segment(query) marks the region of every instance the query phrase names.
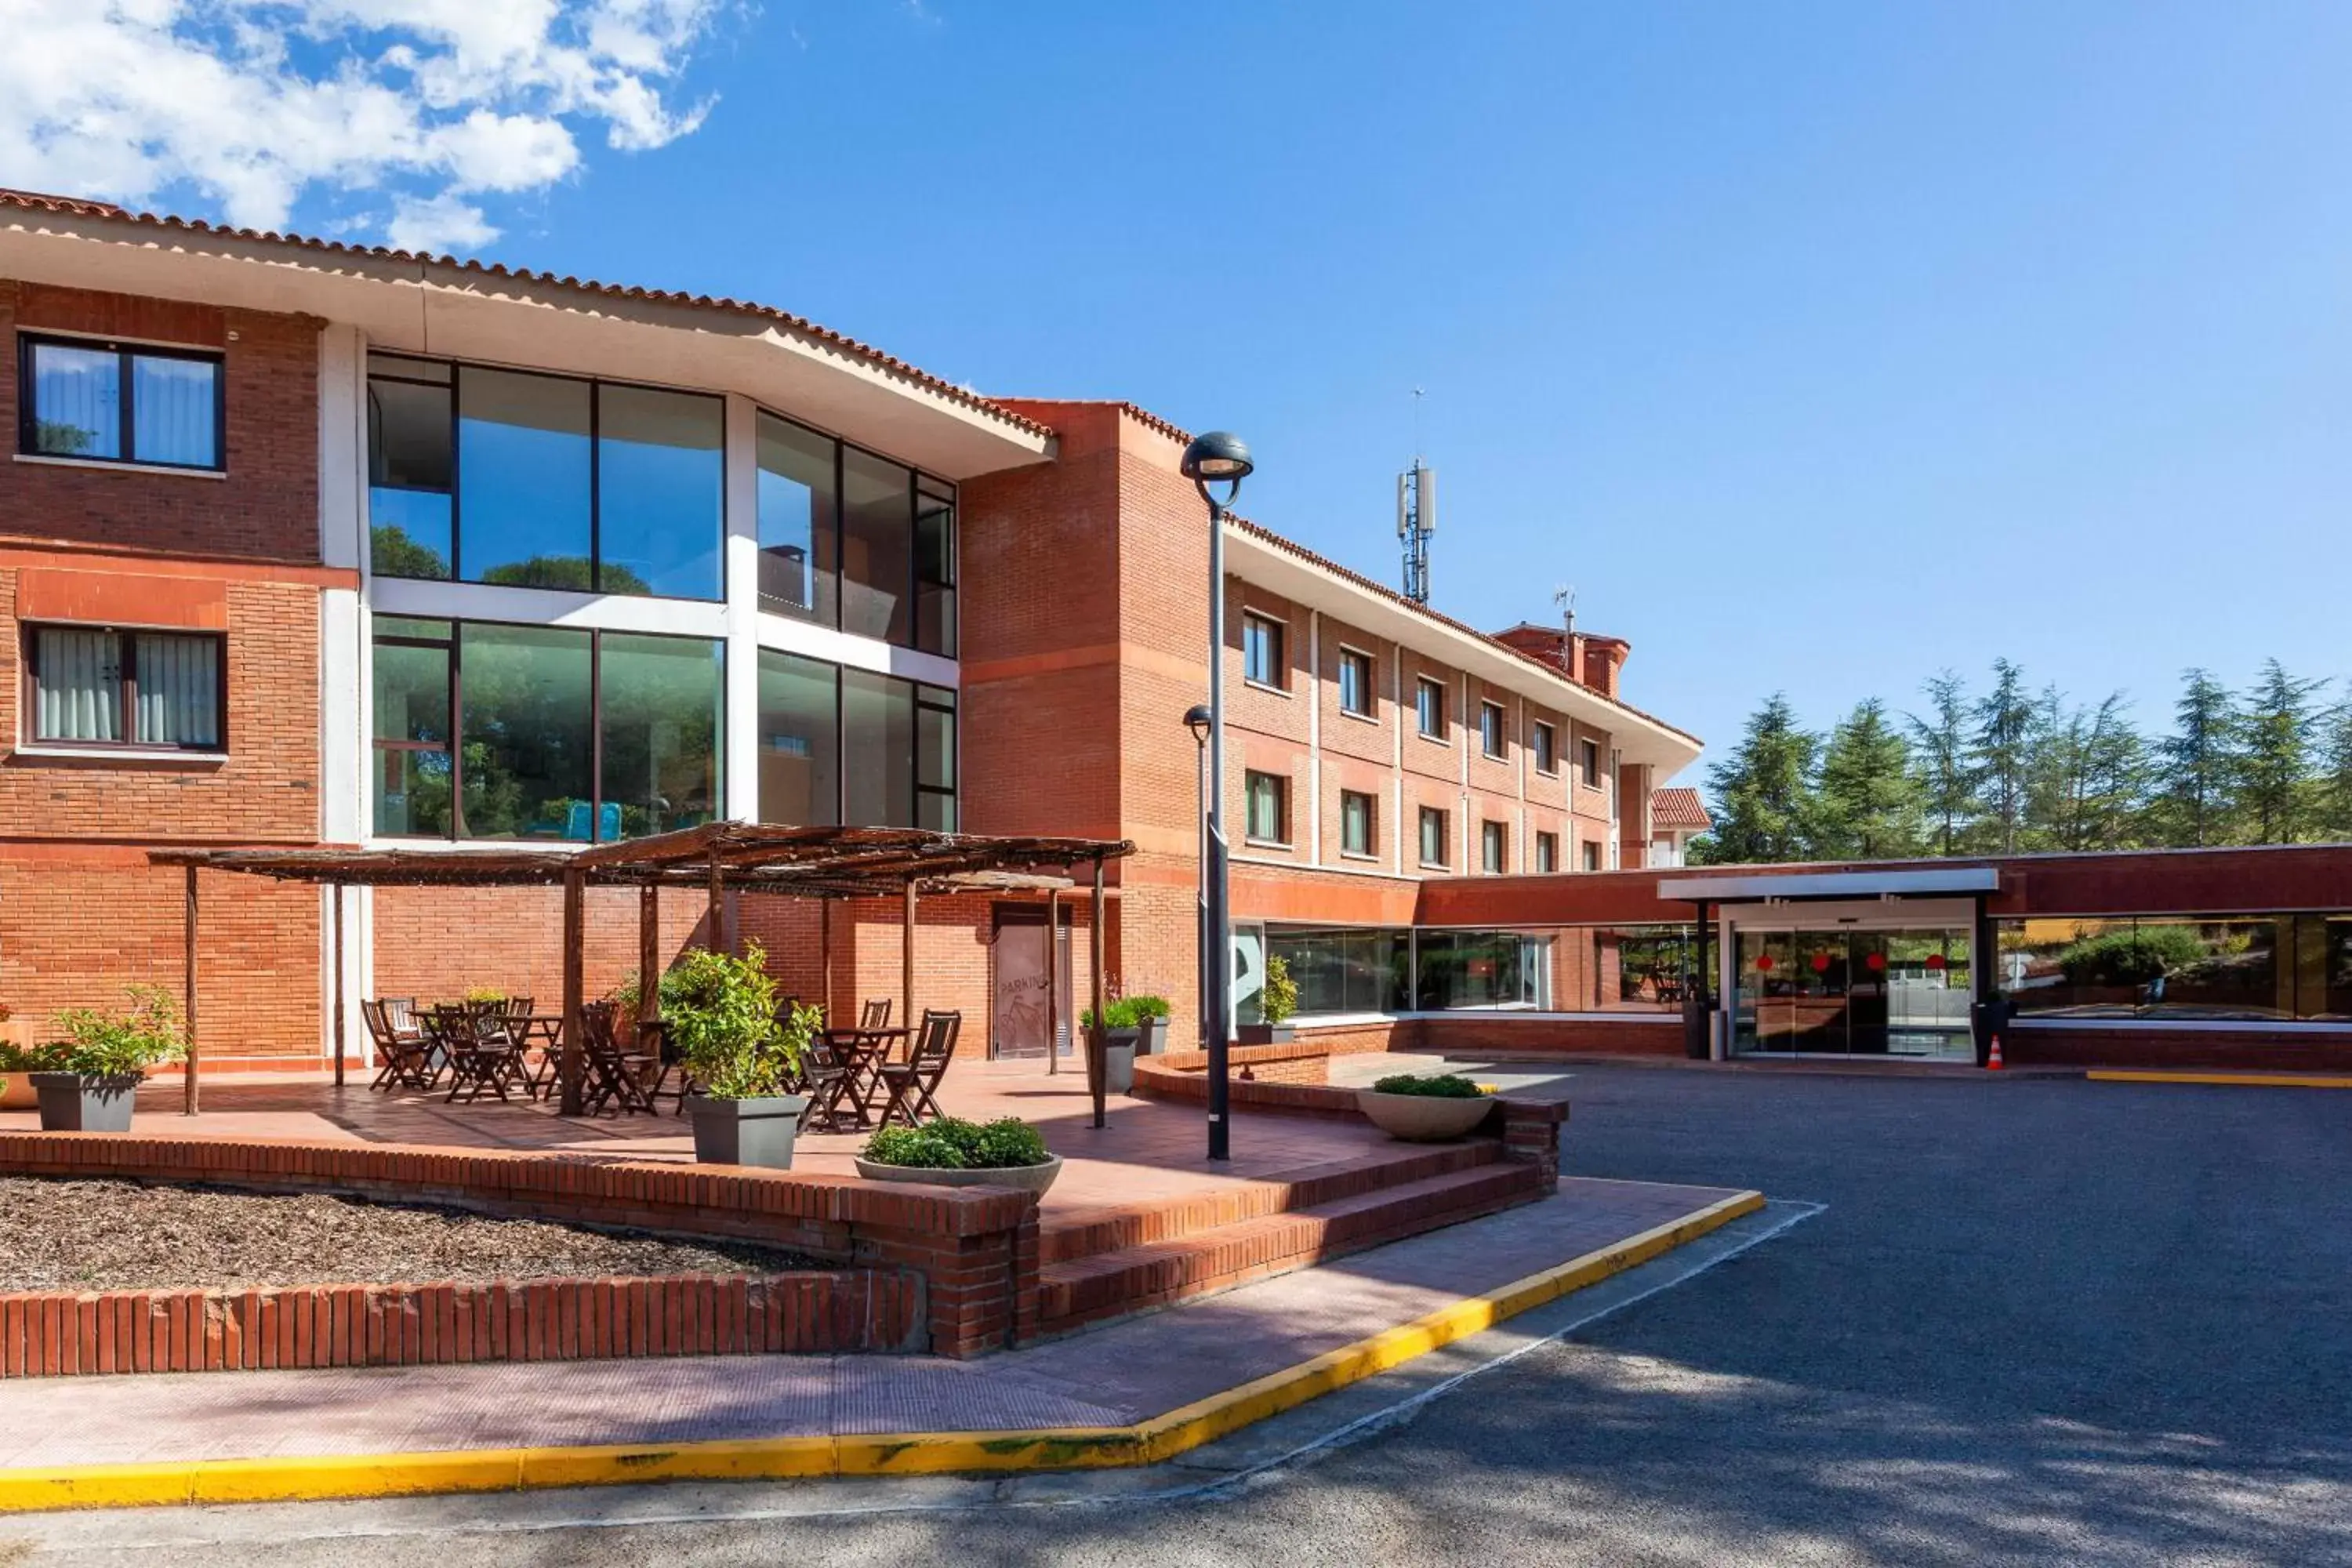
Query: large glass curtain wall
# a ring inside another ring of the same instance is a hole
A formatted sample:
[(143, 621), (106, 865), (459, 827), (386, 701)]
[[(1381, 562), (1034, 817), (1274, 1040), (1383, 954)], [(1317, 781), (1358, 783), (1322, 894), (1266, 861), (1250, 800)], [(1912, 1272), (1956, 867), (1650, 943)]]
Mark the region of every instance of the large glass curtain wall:
[(719, 396), (371, 353), (368, 382), (369, 466), (373, 568), (381, 575), (709, 600), (723, 596), (724, 490), (724, 403)]
[(1698, 950), (1688, 924), (1622, 924), (1487, 931), (1268, 927), (1264, 936), (1269, 954), (1285, 959), (1298, 987), (1300, 1016), (1426, 1011), (1491, 1010), (1676, 1014), (1694, 983)]
[(605, 842), (700, 825), (722, 814), (723, 646), (719, 641), (563, 628), (380, 617), (374, 623), (375, 832), (383, 836)]
[(760, 670), (760, 815), (762, 821), (780, 824), (913, 826), (956, 831), (956, 695), (954, 691), (772, 650), (761, 650)]
[(957, 650), (955, 492), (947, 483), (772, 415), (761, 414), (758, 433), (760, 596), (762, 610), (951, 658)]
[(2231, 1021), (2339, 1021), (2352, 1017), (2352, 912), (2290, 914), (2002, 920), (1997, 923), (1998, 952), (1994, 981), (2021, 1016), (2054, 1018), (2130, 1018)]

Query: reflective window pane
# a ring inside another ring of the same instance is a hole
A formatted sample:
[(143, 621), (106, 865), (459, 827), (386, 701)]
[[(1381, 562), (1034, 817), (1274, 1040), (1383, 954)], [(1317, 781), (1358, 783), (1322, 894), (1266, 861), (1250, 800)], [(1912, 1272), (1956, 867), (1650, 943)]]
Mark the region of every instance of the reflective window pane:
[(609, 384), (597, 389), (597, 434), (599, 588), (605, 593), (715, 599), (721, 596), (721, 554), (723, 544), (723, 402), (715, 397)]
[(844, 448), (841, 542), (842, 630), (901, 644), (911, 644), (912, 632), (913, 489), (909, 469), (855, 448)]
[(221, 461), (217, 412), (219, 365), (212, 361), (137, 354), (131, 356), (132, 377), (133, 455), (139, 461), (212, 468)]
[(380, 575), (445, 580), (451, 574), (453, 449), (450, 395), (446, 385), (421, 385), (375, 376), (368, 388), (370, 516), (373, 570)]
[(588, 383), (467, 366), (458, 372), (459, 412), (458, 462), (461, 575), (468, 581), (585, 591), (592, 588), (590, 413), (593, 389)]
[(450, 805), (453, 769), (449, 752), (377, 748), (373, 753), (374, 771), (374, 830), (379, 836), (447, 837), (451, 833)]
[(719, 816), (723, 770), (723, 644), (707, 639), (606, 633), (599, 639), (597, 678), (602, 746), (599, 838), (633, 837), (703, 825)]
[(758, 529), (761, 557), (759, 591), (761, 609), (832, 625), (836, 614), (835, 523), (835, 444), (832, 439), (763, 413), (758, 422)]
[(138, 744), (209, 749), (221, 745), (221, 640), (216, 637), (142, 632), (131, 638), (136, 704), (133, 740)]
[(915, 733), (913, 687), (908, 683), (866, 671), (845, 669), (842, 673), (843, 725), (842, 763), (845, 784), (845, 823), (853, 826), (915, 826)]
[(122, 640), (116, 632), (95, 629), (44, 627), (36, 636), (34, 649), (36, 689), (34, 739), (44, 742), (114, 743), (124, 739), (121, 706), (123, 683)]
[(957, 547), (954, 500), (928, 479), (919, 481), (916, 507), (915, 539), (917, 591), (916, 645), (919, 649), (950, 657), (956, 655), (958, 632), (956, 586)]
[(33, 373), (33, 451), (42, 454), (95, 458), (121, 458), (121, 354), (111, 350), (44, 342), (31, 344)]
[(428, 742), (446, 746), (449, 742), (449, 651), (446, 648), (406, 646), (378, 641), (373, 650), (373, 737), (378, 741)]
[(837, 674), (835, 666), (771, 649), (760, 653), (759, 708), (760, 817), (763, 822), (799, 826), (830, 826), (838, 822), (839, 780), (836, 732), (838, 717)]
[(1549, 936), (1508, 931), (1428, 931), (1421, 934), (1415, 984), (1416, 1005), (1422, 1010), (1483, 1009), (1547, 1010), (1549, 1006), (1552, 942)]
[(1370, 1014), (1402, 1012), (1409, 1009), (1410, 933), (1400, 931), (1296, 928), (1269, 928), (1265, 935), (1268, 955), (1284, 959), (1298, 992), (1298, 1015)]
[[(467, 837), (590, 840), (594, 833), (590, 634), (561, 629), (468, 624), (459, 627), (464, 833)], [(607, 809), (617, 819), (618, 805)]]

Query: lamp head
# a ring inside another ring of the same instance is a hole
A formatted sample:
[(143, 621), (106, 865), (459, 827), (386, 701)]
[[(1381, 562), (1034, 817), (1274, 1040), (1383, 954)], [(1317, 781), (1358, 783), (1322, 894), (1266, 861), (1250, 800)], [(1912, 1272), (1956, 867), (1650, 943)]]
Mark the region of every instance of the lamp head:
[[(1181, 458), (1181, 472), (1194, 482), (1205, 500), (1220, 510), (1230, 507), (1243, 479), (1255, 469), (1246, 443), (1231, 432), (1214, 431), (1196, 437), (1187, 447)], [(1222, 498), (1212, 494), (1211, 485), (1225, 486)]]
[(1198, 743), (1205, 744), (1208, 733), (1213, 723), (1213, 716), (1207, 704), (1196, 704), (1184, 714), (1183, 722), (1193, 734)]

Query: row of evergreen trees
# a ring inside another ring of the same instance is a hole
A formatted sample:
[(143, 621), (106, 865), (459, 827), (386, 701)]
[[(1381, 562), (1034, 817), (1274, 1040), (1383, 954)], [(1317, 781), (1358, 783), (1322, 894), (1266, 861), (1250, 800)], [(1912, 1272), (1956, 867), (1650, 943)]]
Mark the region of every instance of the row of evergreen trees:
[(2294, 677), (2272, 658), (2249, 690), (2235, 693), (2201, 668), (2186, 671), (2168, 732), (2149, 736), (2137, 730), (2123, 692), (2077, 704), (2053, 685), (2035, 691), (2017, 664), (1998, 658), (1980, 695), (1948, 670), (1925, 683), (1918, 710), (1897, 713), (1875, 698), (1861, 702), (1825, 736), (1801, 727), (1784, 695), (1777, 692), (1748, 721), (1738, 747), (1707, 774), (1714, 830), (1691, 844), (1693, 859), (1717, 864), (2352, 840), (2352, 695), (2330, 704), (2326, 680)]

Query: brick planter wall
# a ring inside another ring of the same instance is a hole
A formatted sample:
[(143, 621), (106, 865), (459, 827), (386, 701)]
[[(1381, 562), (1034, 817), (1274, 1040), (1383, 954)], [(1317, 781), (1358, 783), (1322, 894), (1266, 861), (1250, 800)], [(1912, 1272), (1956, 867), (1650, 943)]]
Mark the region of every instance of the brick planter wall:
[(921, 1276), (909, 1271), (853, 1269), (782, 1275), (571, 1279), (460, 1284), (345, 1284), (231, 1290), (194, 1289), (0, 1294), (0, 1378), (163, 1372), (199, 1372), (772, 1352), (905, 1351), (924, 1336)]
[(856, 1271), (901, 1278), (920, 1305), (900, 1347), (965, 1358), (1015, 1342), (1033, 1331), (1036, 1309), (1038, 1220), (1034, 1196), (1005, 1189), (947, 1189), (869, 1183), (856, 1179), (671, 1164), (590, 1163), (547, 1156), (391, 1145), (357, 1146), (79, 1133), (0, 1133), (0, 1173), (199, 1183), (257, 1191), (344, 1193), (388, 1201), (429, 1203), (488, 1213), (669, 1233), (754, 1240), (838, 1261)]

